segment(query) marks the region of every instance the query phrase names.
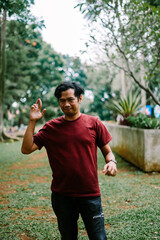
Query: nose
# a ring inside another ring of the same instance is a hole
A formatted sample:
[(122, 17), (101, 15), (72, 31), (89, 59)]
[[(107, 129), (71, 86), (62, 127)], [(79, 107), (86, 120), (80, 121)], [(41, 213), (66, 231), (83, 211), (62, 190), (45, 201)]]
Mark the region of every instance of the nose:
[(70, 103), (67, 101), (65, 101), (64, 107), (70, 107)]

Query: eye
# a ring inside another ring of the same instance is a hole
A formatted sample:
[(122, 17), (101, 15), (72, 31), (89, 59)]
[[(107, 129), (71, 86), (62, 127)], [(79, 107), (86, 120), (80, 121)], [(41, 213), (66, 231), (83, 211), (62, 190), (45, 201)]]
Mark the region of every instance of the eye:
[(61, 103), (65, 103), (65, 100), (63, 99), (59, 99), (60, 104)]
[(73, 102), (76, 100), (73, 98), (69, 98), (68, 101), (72, 103)]

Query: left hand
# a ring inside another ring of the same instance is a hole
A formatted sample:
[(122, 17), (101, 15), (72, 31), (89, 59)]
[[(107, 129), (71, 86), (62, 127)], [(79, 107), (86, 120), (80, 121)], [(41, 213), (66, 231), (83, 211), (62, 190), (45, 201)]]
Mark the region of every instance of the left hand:
[(115, 176), (117, 172), (117, 167), (115, 163), (111, 161), (109, 162), (108, 163), (104, 165), (104, 168), (102, 172), (106, 175), (113, 176)]

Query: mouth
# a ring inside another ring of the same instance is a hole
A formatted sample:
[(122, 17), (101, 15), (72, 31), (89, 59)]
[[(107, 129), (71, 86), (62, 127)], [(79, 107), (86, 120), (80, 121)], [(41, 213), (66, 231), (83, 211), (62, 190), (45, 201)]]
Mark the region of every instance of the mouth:
[(67, 111), (71, 110), (71, 108), (65, 108), (62, 110)]

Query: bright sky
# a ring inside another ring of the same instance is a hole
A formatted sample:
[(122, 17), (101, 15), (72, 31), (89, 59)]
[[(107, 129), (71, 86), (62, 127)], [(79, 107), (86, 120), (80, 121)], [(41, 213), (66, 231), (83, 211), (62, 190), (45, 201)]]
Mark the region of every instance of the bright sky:
[(45, 21), (46, 28), (42, 29), (42, 34), (44, 41), (51, 44), (54, 49), (58, 52), (64, 54), (68, 54), (71, 56), (80, 56), (80, 50), (85, 50), (85, 41), (87, 38), (87, 31), (84, 26), (86, 22), (83, 18), (82, 14), (79, 12), (78, 8), (73, 9), (77, 2), (76, 0), (35, 0), (35, 4), (32, 9), (34, 16), (41, 18)]

